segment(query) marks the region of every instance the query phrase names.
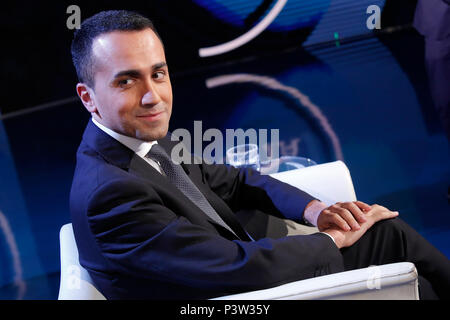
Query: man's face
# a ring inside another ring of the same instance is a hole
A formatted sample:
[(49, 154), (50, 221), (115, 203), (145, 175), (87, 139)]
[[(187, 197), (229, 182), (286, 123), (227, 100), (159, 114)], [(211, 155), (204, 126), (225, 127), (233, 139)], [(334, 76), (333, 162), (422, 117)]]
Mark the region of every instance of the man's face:
[(85, 105), (97, 121), (116, 132), (132, 137), (147, 141), (152, 141), (164, 137), (167, 133), (172, 107), (172, 91), (162, 43), (151, 29), (145, 29), (141, 31), (113, 32), (101, 35), (94, 40), (92, 50), (94, 65), (94, 90), (88, 89), (91, 101), (90, 107)]

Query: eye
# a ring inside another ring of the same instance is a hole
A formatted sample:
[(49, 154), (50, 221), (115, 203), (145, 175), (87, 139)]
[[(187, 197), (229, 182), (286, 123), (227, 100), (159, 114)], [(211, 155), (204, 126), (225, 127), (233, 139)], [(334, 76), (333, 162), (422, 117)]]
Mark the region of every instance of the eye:
[(130, 78), (126, 78), (128, 79), (123, 79), (118, 81), (118, 85), (122, 87), (127, 86), (129, 86), (133, 84), (135, 80)]
[(153, 74), (153, 78), (157, 80), (163, 80), (165, 76), (165, 72), (163, 71), (158, 71)]

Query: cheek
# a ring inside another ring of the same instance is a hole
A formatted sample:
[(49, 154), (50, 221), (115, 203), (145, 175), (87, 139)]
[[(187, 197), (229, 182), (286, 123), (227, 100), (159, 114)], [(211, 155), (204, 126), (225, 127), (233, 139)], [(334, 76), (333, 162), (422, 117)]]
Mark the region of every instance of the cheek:
[(117, 101), (116, 106), (116, 112), (118, 117), (123, 118), (128, 118), (132, 109), (131, 109), (127, 103), (127, 101), (123, 101), (122, 103), (119, 101)]
[(172, 104), (171, 102), (168, 108), (168, 115), (169, 119), (170, 119), (172, 112)]
[(170, 112), (168, 113), (170, 114), (172, 107), (172, 103), (173, 99), (172, 92), (170, 85), (165, 88), (164, 89), (161, 93), (162, 98), (167, 105)]
[(133, 114), (135, 107), (137, 104), (135, 95), (127, 94), (122, 94), (111, 95), (108, 100), (109, 100), (109, 105), (116, 115), (121, 118), (128, 118)]

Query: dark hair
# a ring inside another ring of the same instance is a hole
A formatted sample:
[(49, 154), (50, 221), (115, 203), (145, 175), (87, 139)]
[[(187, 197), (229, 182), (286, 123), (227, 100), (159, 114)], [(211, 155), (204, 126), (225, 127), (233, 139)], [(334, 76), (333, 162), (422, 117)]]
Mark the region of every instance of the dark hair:
[(72, 59), (79, 81), (84, 83), (93, 88), (94, 86), (94, 63), (92, 55), (92, 46), (93, 40), (101, 34), (117, 31), (138, 31), (149, 28), (156, 34), (158, 38), (162, 41), (153, 24), (149, 19), (136, 12), (123, 10), (112, 10), (110, 11), (102, 11), (87, 19), (81, 24), (81, 28), (75, 31), (71, 46)]

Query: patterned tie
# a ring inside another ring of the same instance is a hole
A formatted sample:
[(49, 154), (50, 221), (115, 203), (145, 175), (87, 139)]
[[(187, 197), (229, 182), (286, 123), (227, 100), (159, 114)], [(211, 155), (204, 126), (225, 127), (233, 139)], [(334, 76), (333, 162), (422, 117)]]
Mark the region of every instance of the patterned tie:
[(217, 213), (204, 196), (188, 176), (180, 165), (174, 163), (163, 148), (158, 144), (154, 144), (149, 152), (146, 156), (158, 162), (169, 180), (173, 184), (188, 198), (208, 216), (214, 221), (228, 230), (237, 236), (233, 230), (229, 227)]

